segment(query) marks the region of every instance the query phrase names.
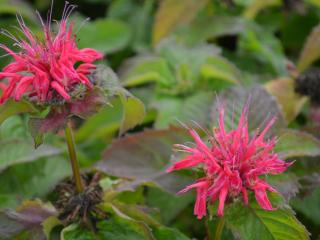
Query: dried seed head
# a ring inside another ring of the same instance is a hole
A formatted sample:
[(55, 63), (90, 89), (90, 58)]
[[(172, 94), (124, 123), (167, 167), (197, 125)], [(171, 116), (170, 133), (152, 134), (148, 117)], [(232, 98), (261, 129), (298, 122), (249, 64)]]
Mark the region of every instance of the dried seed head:
[(295, 91), (300, 94), (303, 95), (310, 97), (312, 103), (317, 104), (315, 105), (320, 105), (320, 69), (318, 68), (311, 68), (299, 76), (298, 76), (295, 81)]

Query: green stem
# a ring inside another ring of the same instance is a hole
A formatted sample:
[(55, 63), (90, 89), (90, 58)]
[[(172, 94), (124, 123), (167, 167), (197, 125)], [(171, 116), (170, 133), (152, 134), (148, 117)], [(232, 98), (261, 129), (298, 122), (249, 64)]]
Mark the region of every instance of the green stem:
[(210, 219), (209, 216), (206, 216), (205, 221), (206, 236), (206, 240), (213, 240), (212, 235), (210, 229), (209, 223)]
[(217, 227), (215, 233), (214, 240), (220, 240), (223, 238), (221, 238), (225, 222), (224, 218), (223, 217), (219, 217), (218, 220)]
[(76, 187), (77, 192), (80, 193), (84, 191), (84, 188), (80, 173), (79, 166), (77, 159), (77, 157), (75, 147), (75, 143), (72, 130), (70, 121), (68, 121), (68, 122), (65, 129), (65, 134), (68, 147), (69, 155), (71, 163), (73, 174), (74, 179)]

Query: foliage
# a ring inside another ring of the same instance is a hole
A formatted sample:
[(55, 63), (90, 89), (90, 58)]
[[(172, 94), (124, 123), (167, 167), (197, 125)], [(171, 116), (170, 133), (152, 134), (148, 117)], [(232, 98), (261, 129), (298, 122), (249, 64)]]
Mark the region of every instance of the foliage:
[[(222, 239), (317, 239), (320, 235), (320, 193), (319, 162), (320, 158), (319, 119), (312, 115), (319, 107), (310, 102), (308, 96), (302, 96), (295, 92), (295, 79), (310, 68), (318, 68), (320, 55), (320, 3), (315, 0), (282, 1), (278, 0), (188, 0), (182, 1), (158, 0), (78, 0), (78, 12), (72, 16), (77, 32), (78, 45), (82, 48), (95, 48), (106, 55), (90, 78), (97, 86), (91, 94), (81, 97), (71, 108), (55, 110), (23, 101), (17, 102), (10, 100), (0, 106), (0, 239), (89, 239), (135, 240), (142, 239), (163, 240), (212, 239), (223, 225)], [(249, 194), (249, 205), (245, 206), (240, 199), (229, 200), (223, 218), (218, 219), (215, 214), (217, 206), (213, 206), (208, 219), (199, 222), (193, 215), (194, 192), (181, 196), (175, 194), (199, 175), (190, 169), (167, 175), (166, 170), (172, 162), (182, 158), (183, 154), (172, 151), (172, 146), (190, 141), (185, 127), (195, 127), (204, 137), (217, 126), (218, 108), (222, 103), (226, 110), (226, 128), (232, 129), (239, 118), (243, 105), (248, 102), (250, 109), (248, 114), (250, 134), (254, 134), (257, 129), (262, 129), (271, 117), (275, 116), (277, 120), (268, 137), (277, 137), (275, 151), (284, 160), (295, 162), (282, 176), (267, 176), (267, 181), (280, 192), (268, 194), (276, 211), (264, 211), (257, 204), (252, 193)], [(107, 216), (97, 221), (96, 232), (78, 222), (66, 226), (59, 220), (57, 211), (53, 205), (55, 201), (54, 187), (71, 174), (62, 132), (67, 117), (72, 119), (80, 164), (85, 173), (101, 172), (100, 185), (103, 189), (103, 202), (98, 206)], [(50, 1), (35, 0), (25, 1), (0, 0), (0, 27), (19, 34), (11, 25), (16, 25), (15, 15), (18, 11), (36, 34), (39, 30), (35, 8), (44, 16), (50, 7)], [(53, 19), (60, 19), (60, 14), (63, 10), (63, 1), (54, 1)], [(12, 46), (12, 40), (1, 34), (0, 43)], [(1, 68), (9, 62), (10, 58), (3, 56), (0, 61)]]

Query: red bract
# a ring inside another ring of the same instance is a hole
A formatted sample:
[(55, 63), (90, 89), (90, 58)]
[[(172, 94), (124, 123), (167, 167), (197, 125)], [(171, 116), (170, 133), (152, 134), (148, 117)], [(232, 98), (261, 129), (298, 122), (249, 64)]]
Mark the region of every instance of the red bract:
[(178, 144), (176, 146), (178, 150), (183, 151), (189, 154), (187, 157), (175, 163), (167, 170), (170, 172), (176, 170), (195, 167), (201, 165), (204, 171), (205, 177), (199, 179), (193, 184), (186, 187), (180, 193), (186, 192), (194, 188), (197, 190), (197, 197), (194, 209), (194, 213), (200, 219), (206, 215), (206, 205), (208, 200), (211, 204), (217, 200), (219, 201), (217, 213), (220, 217), (223, 213), (225, 203), (228, 198), (234, 198), (240, 195), (246, 205), (248, 202), (248, 190), (253, 191), (256, 199), (260, 206), (266, 210), (274, 210), (267, 196), (267, 191), (275, 192), (276, 190), (258, 176), (269, 174), (278, 174), (284, 172), (291, 163), (287, 163), (281, 160), (273, 150), (276, 143), (275, 138), (268, 140), (264, 140), (266, 134), (276, 120), (272, 119), (260, 133), (256, 132), (252, 137), (249, 137), (247, 118), (247, 107), (245, 107), (242, 112), (237, 128), (228, 132), (225, 127), (224, 122), (224, 108), (220, 108), (219, 121), (218, 128), (213, 130), (213, 135), (209, 139), (212, 147), (208, 147), (201, 139), (195, 130), (191, 129), (189, 131), (196, 144), (195, 147), (191, 147)]
[(92, 63), (96, 60), (100, 59), (104, 56), (99, 52), (91, 48), (78, 49), (76, 45), (76, 36), (73, 32), (73, 24), (67, 22), (70, 15), (75, 6), (66, 3), (61, 22), (57, 23), (58, 27), (57, 33), (51, 30), (51, 13), (46, 24), (40, 19), (42, 24), (43, 36), (35, 36), (27, 26), (21, 17), (17, 17), (20, 28), (26, 39), (24, 40), (19, 40), (7, 31), (1, 32), (15, 41), (15, 45), (19, 48), (19, 52), (15, 52), (4, 45), (0, 45), (0, 47), (13, 57), (14, 61), (6, 66), (0, 73), (0, 79), (4, 79), (6, 84), (1, 84), (0, 88), (4, 91), (0, 99), (0, 103), (4, 103), (9, 98), (14, 98), (17, 102), (26, 94), (32, 99), (40, 103), (49, 103), (54, 100), (62, 100), (71, 101), (71, 93), (77, 85), (82, 84), (88, 88), (92, 88), (92, 84), (88, 78), (88, 74), (96, 67)]

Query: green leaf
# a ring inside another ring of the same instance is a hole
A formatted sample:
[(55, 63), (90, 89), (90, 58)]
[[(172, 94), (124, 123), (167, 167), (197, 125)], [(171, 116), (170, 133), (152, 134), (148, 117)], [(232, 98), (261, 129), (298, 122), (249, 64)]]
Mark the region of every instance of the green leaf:
[(130, 94), (124, 95), (125, 94), (120, 94), (120, 98), (122, 102), (123, 106), (123, 116), (121, 124), (120, 133), (121, 134), (122, 134), (128, 130), (142, 123), (144, 119), (145, 115), (145, 108), (143, 103), (137, 98)]
[(123, 105), (123, 115), (120, 130), (121, 134), (127, 130), (132, 128), (142, 122), (145, 116), (145, 111), (144, 104), (140, 100), (135, 97), (121, 85), (116, 74), (109, 68), (105, 66), (100, 65), (95, 72), (92, 77), (96, 82), (105, 92), (109, 97), (119, 96)]
[(47, 239), (50, 239), (50, 235), (52, 230), (57, 226), (62, 225), (62, 222), (55, 216), (51, 216), (49, 217), (43, 221), (41, 225), (43, 226), (43, 231)]
[(29, 162), (35, 161), (43, 157), (49, 157), (57, 155), (61, 153), (61, 150), (51, 146), (47, 145), (41, 146), (39, 149), (35, 150), (31, 141), (27, 141), (22, 139), (11, 139), (7, 141), (4, 140), (0, 141), (1, 146), (0, 151), (0, 172), (2, 171), (10, 166), (20, 163)]
[(23, 17), (28, 18), (28, 20), (36, 20), (36, 18), (35, 14), (33, 10), (29, 4), (23, 1), (18, 1), (17, 3), (19, 4), (11, 4), (13, 3), (9, 0), (1, 0), (0, 3), (0, 13), (3, 14), (10, 14), (14, 16), (15, 16), (18, 11)]
[(153, 28), (153, 45), (156, 45), (160, 40), (166, 36), (179, 25), (188, 23), (192, 21), (196, 16), (201, 9), (208, 3), (208, 0), (186, 0), (182, 2), (173, 0), (165, 0), (162, 1), (158, 10), (156, 14), (155, 20)]
[(193, 202), (194, 202), (194, 195), (190, 193), (181, 195), (173, 194), (156, 187), (150, 187), (147, 192), (146, 199), (146, 204), (151, 207), (158, 209), (160, 213), (162, 221), (167, 225), (172, 224), (172, 221), (188, 206)]
[(255, 0), (246, 8), (243, 14), (244, 17), (249, 19), (253, 19), (258, 15), (260, 11), (264, 9), (264, 8), (277, 6), (281, 6), (281, 1), (279, 0), (266, 0), (262, 1), (258, 0)]
[(2, 207), (16, 207), (11, 205), (17, 203), (24, 199), (30, 198), (41, 197), (45, 196), (48, 192), (52, 191), (55, 185), (64, 178), (71, 175), (71, 171), (69, 161), (63, 156), (58, 155), (53, 157), (47, 158), (41, 158), (36, 161), (20, 164), (12, 166), (1, 173), (0, 178), (1, 185), (0, 186), (0, 194), (12, 195), (14, 200), (17, 202), (8, 202), (9, 205)]
[(179, 121), (189, 125), (193, 121), (197, 122), (200, 126), (207, 126), (209, 121), (210, 106), (213, 100), (213, 95), (212, 93), (200, 91), (196, 93), (185, 97), (177, 98), (178, 97), (159, 96), (152, 104), (158, 111), (157, 118), (155, 123), (155, 127), (159, 129), (167, 127), (170, 125), (179, 125)]
[(276, 76), (283, 75), (287, 75), (287, 60), (285, 56), (283, 48), (280, 41), (274, 36), (273, 32), (262, 27), (254, 23), (249, 24), (245, 31), (241, 32), (238, 43), (238, 53), (247, 57), (249, 56), (253, 58), (257, 63), (265, 65), (264, 68), (269, 68), (269, 72), (274, 74)]
[(319, 219), (320, 213), (320, 188), (318, 188), (308, 196), (301, 198), (297, 198), (293, 199), (290, 203), (296, 211), (300, 212), (301, 213), (310, 220), (312, 220), (315, 224), (319, 226), (320, 224), (320, 217)]
[(294, 88), (294, 80), (289, 78), (283, 78), (279, 79), (273, 80), (265, 84), (266, 89), (271, 95), (275, 96), (279, 105), (279, 106), (284, 114), (287, 123), (290, 123), (299, 114), (307, 99), (306, 97), (302, 97), (302, 96), (295, 93)]
[(320, 156), (320, 141), (314, 137), (310, 134), (303, 132), (295, 130), (289, 129), (284, 129), (279, 132), (279, 139), (276, 145), (274, 150), (279, 153), (281, 157), (285, 159), (295, 157), (304, 157), (306, 156), (311, 157)]
[(320, 47), (318, 43), (319, 43), (320, 39), (320, 25), (319, 25), (315, 27), (314, 27), (304, 44), (304, 46), (299, 58), (297, 65), (297, 69), (301, 72), (302, 72), (308, 68), (312, 63), (320, 57)]
[(237, 67), (227, 60), (221, 57), (217, 56), (213, 56), (209, 58), (208, 58), (206, 63), (205, 64), (201, 66), (201, 74), (206, 80), (207, 78), (209, 82), (208, 85), (212, 87), (211, 88), (215, 90), (219, 90), (228, 86), (235, 84), (237, 84), (241, 81), (242, 77), (240, 71), (236, 68)]
[(98, 20), (86, 23), (81, 29), (77, 35), (77, 38), (80, 39), (78, 44), (80, 48), (85, 48), (87, 47), (94, 48), (105, 53), (111, 53), (122, 49), (128, 45), (131, 36), (131, 32), (129, 27), (123, 22), (118, 20), (108, 19), (104, 19), (102, 20)]
[(75, 134), (75, 138), (77, 142), (87, 142), (94, 139), (110, 139), (113, 137), (120, 127), (122, 116), (122, 105), (121, 100), (117, 98), (118, 99), (113, 99), (110, 103), (113, 107), (107, 106), (103, 108), (96, 114), (86, 119), (86, 120), (80, 127)]
[(92, 231), (86, 229), (75, 224), (71, 225), (64, 229), (61, 233), (61, 240), (102, 240), (106, 239), (119, 240), (140, 240), (144, 239), (149, 240), (155, 240), (152, 236), (151, 232), (145, 232), (145, 229), (138, 223), (133, 220), (127, 219), (122, 218), (115, 215), (108, 219), (101, 221), (97, 224), (98, 230), (97, 234), (92, 233)]
[(123, 0), (116, 0), (110, 2), (108, 9), (108, 17), (115, 19), (119, 19), (124, 21), (129, 24), (132, 31), (132, 39), (130, 42), (130, 44), (136, 52), (142, 52), (142, 51), (150, 48), (150, 42), (152, 31), (153, 14), (156, 0), (150, 0), (142, 2), (131, 1)]
[[(239, 201), (229, 205), (225, 211), (225, 219), (227, 227), (231, 229), (235, 236), (238, 236), (240, 239), (251, 240), (259, 239), (264, 240), (285, 240), (289, 239), (296, 240), (302, 240), (309, 239), (309, 235), (306, 229), (295, 217), (293, 212), (287, 205), (278, 206), (277, 210), (273, 211), (269, 211), (263, 210), (252, 198), (248, 206), (244, 206), (242, 202)], [(276, 201), (273, 193), (271, 197), (273, 203)]]
[(120, 186), (121, 189), (132, 189), (144, 182), (155, 182), (169, 191), (176, 192), (182, 188), (185, 184), (189, 183), (190, 179), (191, 178), (174, 173), (170, 174), (165, 173), (165, 169), (169, 166), (172, 150), (172, 145), (175, 143), (182, 143), (189, 139), (188, 136), (184, 130), (177, 128), (172, 128), (164, 130), (147, 130), (143, 132), (126, 136), (117, 140), (107, 148), (103, 156), (103, 159), (95, 165), (96, 168), (110, 175), (129, 178), (135, 180), (128, 185)]
[(164, 227), (160, 227), (162, 228), (157, 228), (154, 232), (155, 238), (158, 240), (169, 240), (167, 239), (174, 240), (190, 240), (190, 238), (189, 238), (177, 230), (172, 228)]
[(18, 116), (13, 116), (6, 120), (0, 127), (0, 143), (2, 146), (0, 149), (0, 172), (11, 166), (22, 163), (35, 161), (41, 158), (46, 157), (50, 157), (55, 156), (61, 153), (61, 150), (55, 147), (48, 145), (43, 146), (37, 150), (34, 149), (31, 138), (26, 132), (27, 130), (22, 118)]
[(125, 86), (130, 87), (152, 82), (156, 82), (167, 85), (176, 81), (170, 69), (168, 64), (165, 59), (158, 57), (136, 57), (138, 58), (131, 59), (125, 67), (124, 71), (121, 78), (122, 78)]
[(123, 204), (119, 202), (113, 202), (112, 204), (119, 210), (127, 216), (138, 221), (141, 221), (147, 224), (148, 226), (158, 228), (156, 227), (160, 227), (160, 223), (148, 214), (148, 209), (147, 207), (135, 205)]
[(209, 39), (214, 39), (221, 36), (237, 35), (245, 30), (246, 25), (244, 19), (237, 17), (220, 15), (220, 16), (205, 17), (197, 19), (189, 25), (177, 29), (176, 34), (178, 39), (189, 44), (194, 44), (203, 42)]
[(17, 102), (11, 99), (10, 98), (7, 102), (1, 105), (0, 106), (0, 125), (2, 124), (4, 120), (11, 116), (22, 113), (35, 113), (39, 111), (30, 103), (26, 101), (21, 101)]
[(154, 238), (150, 230), (147, 226), (142, 223), (139, 223), (135, 221), (129, 219), (125, 219), (117, 216), (114, 216), (113, 218), (107, 221), (99, 222), (98, 227), (100, 230), (100, 235), (103, 237), (100, 239), (109, 239), (120, 240), (124, 239), (129, 240), (139, 240), (143, 239), (150, 240), (154, 240)]
[(62, 230), (60, 236), (61, 240), (97, 240), (102, 238), (98, 238), (98, 236), (95, 236), (95, 234), (89, 230), (85, 229), (87, 228), (82, 228), (76, 224), (71, 224)]

